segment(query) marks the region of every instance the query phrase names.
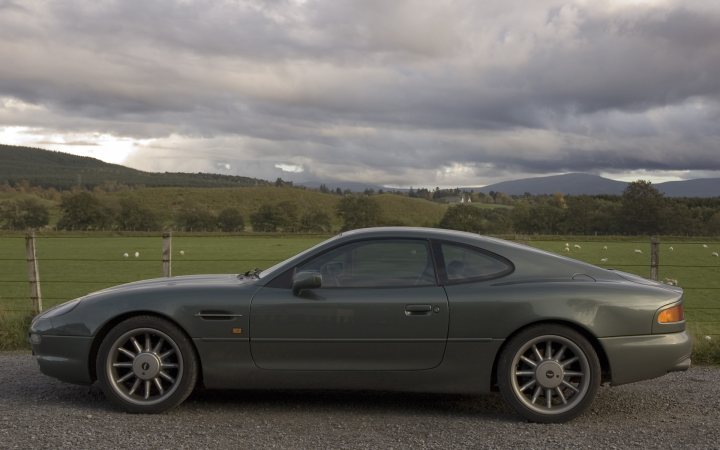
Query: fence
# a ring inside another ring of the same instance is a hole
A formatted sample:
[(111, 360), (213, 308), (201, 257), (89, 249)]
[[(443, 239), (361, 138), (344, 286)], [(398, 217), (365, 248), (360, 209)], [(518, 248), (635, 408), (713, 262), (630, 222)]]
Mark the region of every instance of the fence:
[[(72, 235), (53, 233), (32, 238), (21, 235), (0, 235), (0, 313), (33, 314), (40, 310), (103, 288), (123, 283), (169, 275), (179, 275), (199, 273), (236, 273), (258, 268), (266, 268), (326, 238), (326, 235), (247, 235), (215, 234), (163, 236), (142, 234), (112, 235), (105, 233), (92, 233)], [(30, 244), (34, 245), (34, 252), (27, 251)], [(28, 289), (29, 284), (37, 287), (37, 291)]]
[[(79, 235), (67, 235), (59, 233), (39, 236), (8, 235), (0, 237), (0, 313), (34, 314), (42, 309), (96, 290), (123, 283), (162, 276), (202, 273), (239, 273), (259, 267), (266, 268), (324, 239), (323, 235), (250, 235), (246, 234), (156, 235), (113, 235), (92, 233)], [(571, 240), (525, 237), (522, 241), (533, 246), (602, 266), (626, 271), (668, 282), (676, 281), (685, 291), (686, 312), (690, 329), (696, 335), (711, 336), (720, 334), (720, 257), (715, 256), (720, 249), (720, 242), (695, 240), (651, 241), (637, 239), (576, 237)]]

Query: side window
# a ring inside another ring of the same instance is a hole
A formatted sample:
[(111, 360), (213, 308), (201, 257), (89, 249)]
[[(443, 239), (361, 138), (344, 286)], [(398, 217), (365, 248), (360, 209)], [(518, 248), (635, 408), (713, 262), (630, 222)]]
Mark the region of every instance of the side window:
[(314, 270), (321, 272), (323, 279), (323, 287), (399, 287), (435, 285), (435, 272), (427, 241), (420, 240), (397, 240), (386, 240), (364, 241), (345, 245), (323, 254), (299, 266), (296, 271)]
[(511, 272), (513, 268), (510, 262), (498, 256), (481, 251), (472, 247), (446, 243), (442, 243), (441, 247), (444, 259), (447, 278), (449, 282), (457, 282), (479, 280), (493, 278), (501, 276)]

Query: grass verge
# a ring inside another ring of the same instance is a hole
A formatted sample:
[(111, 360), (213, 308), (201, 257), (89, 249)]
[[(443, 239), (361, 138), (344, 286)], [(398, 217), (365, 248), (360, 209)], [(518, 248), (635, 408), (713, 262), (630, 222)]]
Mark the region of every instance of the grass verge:
[(698, 336), (694, 338), (692, 359), (693, 365), (720, 365), (720, 336)]
[(33, 316), (29, 313), (23, 313), (5, 312), (0, 309), (0, 351), (19, 350), (29, 350), (30, 346), (27, 340), (27, 333)]

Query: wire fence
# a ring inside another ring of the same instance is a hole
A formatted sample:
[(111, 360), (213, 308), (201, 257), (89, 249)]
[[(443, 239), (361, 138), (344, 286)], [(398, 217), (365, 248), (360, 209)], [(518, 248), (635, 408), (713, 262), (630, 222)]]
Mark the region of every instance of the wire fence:
[[(111, 235), (101, 233), (72, 235), (57, 234), (36, 236), (37, 287), (41, 292), (41, 307), (47, 308), (94, 291), (119, 284), (172, 274), (177, 275), (209, 273), (238, 273), (257, 268), (266, 268), (325, 239), (327, 235), (305, 235), (201, 234), (177, 234), (168, 241), (161, 236), (149, 234)], [(697, 336), (720, 336), (720, 256), (720, 240), (679, 239), (662, 241), (657, 244), (657, 270), (659, 281), (678, 284), (685, 291), (685, 308), (690, 330)], [(608, 268), (617, 269), (648, 277), (652, 271), (650, 256), (653, 250), (649, 240), (619, 238), (583, 237), (515, 237), (520, 241), (532, 246)], [(28, 252), (24, 235), (0, 235), (0, 313), (32, 314), (35, 309), (28, 266), (33, 258)]]

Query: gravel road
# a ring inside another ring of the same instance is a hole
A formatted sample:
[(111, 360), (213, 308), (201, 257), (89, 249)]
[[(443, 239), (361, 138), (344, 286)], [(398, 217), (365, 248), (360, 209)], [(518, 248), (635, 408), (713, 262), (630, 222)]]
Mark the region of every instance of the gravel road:
[(97, 387), (83, 387), (62, 383), (41, 374), (32, 356), (26, 353), (0, 353), (0, 448), (62, 448), (85, 449), (110, 448), (372, 448), (382, 449), (403, 448), (720, 448), (720, 367), (695, 367), (684, 373), (674, 373), (658, 379), (614, 388), (602, 387), (590, 411), (569, 424), (541, 425), (523, 422), (503, 405), (498, 395), (476, 396), (351, 392), (286, 392), (208, 391), (195, 393), (181, 407), (162, 415), (128, 415), (113, 409)]

